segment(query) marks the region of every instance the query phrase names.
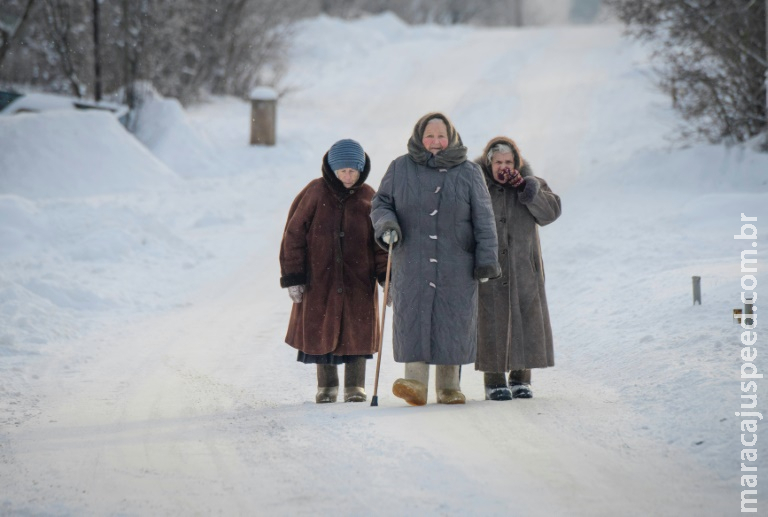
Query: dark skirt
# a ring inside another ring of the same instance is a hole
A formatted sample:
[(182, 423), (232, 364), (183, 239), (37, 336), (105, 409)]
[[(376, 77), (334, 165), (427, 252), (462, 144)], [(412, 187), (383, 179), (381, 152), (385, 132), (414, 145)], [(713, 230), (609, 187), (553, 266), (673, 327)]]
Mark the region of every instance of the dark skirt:
[(337, 365), (344, 364), (362, 357), (366, 359), (372, 359), (373, 355), (335, 355), (332, 353), (321, 355), (314, 355), (306, 354), (302, 351), (298, 351), (297, 361), (306, 364)]

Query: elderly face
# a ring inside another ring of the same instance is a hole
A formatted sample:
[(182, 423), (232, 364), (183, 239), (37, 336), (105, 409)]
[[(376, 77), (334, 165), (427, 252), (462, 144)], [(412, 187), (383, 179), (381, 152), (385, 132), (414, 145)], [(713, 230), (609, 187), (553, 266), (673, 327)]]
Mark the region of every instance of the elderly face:
[(491, 168), (495, 180), (500, 183), (504, 183), (509, 180), (503, 177), (500, 173), (501, 170), (507, 168), (514, 171), (514, 154), (509, 152), (504, 153), (498, 152), (493, 154), (491, 161)]
[(360, 172), (356, 169), (352, 168), (343, 168), (335, 171), (337, 178), (344, 184), (345, 188), (351, 188), (358, 180), (360, 176)]
[(446, 124), (440, 120), (432, 121), (426, 125), (422, 139), (422, 143), (426, 149), (434, 155), (448, 147), (448, 132)]

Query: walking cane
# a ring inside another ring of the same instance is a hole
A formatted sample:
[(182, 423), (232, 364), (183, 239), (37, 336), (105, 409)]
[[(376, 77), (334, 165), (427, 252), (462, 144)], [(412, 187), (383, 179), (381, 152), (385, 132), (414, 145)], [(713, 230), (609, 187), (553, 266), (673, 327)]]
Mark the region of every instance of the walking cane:
[(382, 317), (380, 331), (378, 354), (375, 377), (374, 392), (372, 397), (371, 406), (378, 406), (378, 399), (377, 394), (383, 343), (384, 328), (387, 304), (389, 292), (390, 273), (393, 247), (393, 238), (390, 236), (387, 265), (384, 285)]

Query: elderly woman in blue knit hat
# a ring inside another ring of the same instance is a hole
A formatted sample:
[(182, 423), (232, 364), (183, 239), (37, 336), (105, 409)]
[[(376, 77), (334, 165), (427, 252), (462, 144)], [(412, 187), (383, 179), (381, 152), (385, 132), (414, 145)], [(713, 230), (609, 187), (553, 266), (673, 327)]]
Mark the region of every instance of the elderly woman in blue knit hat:
[(281, 286), (287, 289), (293, 304), (285, 343), (298, 350), (298, 362), (316, 365), (318, 384), (316, 403), (336, 402), (338, 396), (339, 382), (337, 366), (344, 363), (344, 402), (361, 402), (367, 399), (364, 387), (366, 361), (376, 350), (379, 339), (377, 282), (383, 282), (386, 270), (387, 254), (376, 244), (370, 217), (373, 189), (365, 183), (370, 171), (370, 159), (358, 142), (346, 138), (335, 143), (324, 156), (321, 169), (321, 177), (313, 180), (298, 194), (290, 208), (280, 250)]

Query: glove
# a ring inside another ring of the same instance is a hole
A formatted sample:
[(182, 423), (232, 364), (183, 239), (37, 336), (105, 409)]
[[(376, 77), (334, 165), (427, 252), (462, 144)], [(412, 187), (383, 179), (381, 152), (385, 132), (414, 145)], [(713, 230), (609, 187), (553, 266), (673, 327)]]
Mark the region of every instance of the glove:
[(484, 283), (488, 281), (490, 279), (486, 278), (480, 278), (479, 281), (480, 283)]
[(399, 240), (399, 236), (396, 230), (386, 230), (382, 235), (381, 239), (384, 243), (389, 244), (391, 239), (393, 245), (395, 243)]
[(525, 180), (522, 176), (517, 169), (504, 168), (500, 172), (501, 177), (508, 183), (515, 187), (519, 187), (523, 184)]
[(290, 297), (293, 302), (297, 304), (302, 302), (304, 290), (305, 290), (305, 286), (303, 285), (288, 286), (288, 292)]

